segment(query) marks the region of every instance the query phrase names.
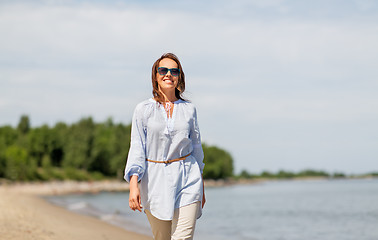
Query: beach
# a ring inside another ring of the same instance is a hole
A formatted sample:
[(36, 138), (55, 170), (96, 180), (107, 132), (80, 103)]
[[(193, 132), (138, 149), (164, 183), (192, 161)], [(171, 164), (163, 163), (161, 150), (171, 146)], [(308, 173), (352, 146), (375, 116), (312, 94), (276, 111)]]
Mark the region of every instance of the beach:
[[(378, 230), (376, 226), (378, 209), (377, 201), (378, 197), (378, 179), (369, 179), (342, 179), (338, 180), (316, 179), (251, 182), (205, 181), (207, 203), (196, 227), (195, 240), (258, 239), (274, 240), (279, 239), (289, 239), (293, 240), (308, 239), (334, 240), (339, 239), (350, 240), (359, 239), (363, 240), (378, 239)], [(95, 239), (133, 239), (137, 240), (152, 239), (152, 237), (138, 234), (145, 232), (137, 230), (146, 229), (145, 234), (150, 234), (149, 225), (143, 214), (133, 212), (127, 207), (128, 191), (128, 183), (118, 181), (84, 182), (65, 181), (65, 182), (31, 183), (16, 184), (12, 183), (0, 183), (0, 240), (26, 240)], [(114, 215), (119, 222), (104, 222), (110, 219), (95, 216)], [(239, 203), (230, 211), (224, 211), (237, 198)], [(79, 206), (82, 215), (78, 214), (73, 206)], [(100, 214), (90, 214), (99, 209)], [(91, 210), (88, 217), (86, 210)]]
[(0, 185), (0, 239), (5, 240), (83, 240), (87, 239), (96, 240), (103, 240), (107, 239), (116, 240), (123, 240), (127, 239), (138, 240), (151, 240), (151, 237), (131, 232), (119, 227), (111, 225), (99, 219), (75, 213), (47, 202), (42, 196), (78, 192), (115, 191), (127, 189), (128, 185), (124, 183), (82, 183), (69, 182), (65, 183), (36, 184), (4, 185)]
[[(82, 215), (68, 210), (60, 206), (54, 205), (42, 197), (47, 196), (52, 196), (77, 193), (121, 192), (129, 191), (129, 185), (122, 181), (117, 181), (111, 180), (109, 181), (80, 182), (74, 181), (63, 181), (41, 182), (20, 183), (0, 182), (0, 240), (7, 240), (81, 240), (85, 239), (98, 240), (110, 239), (114, 240), (121, 239), (143, 240), (152, 239), (151, 237), (128, 231), (123, 228), (115, 226), (94, 217)], [(232, 183), (221, 181), (206, 181), (205, 185), (214, 187), (227, 185)]]

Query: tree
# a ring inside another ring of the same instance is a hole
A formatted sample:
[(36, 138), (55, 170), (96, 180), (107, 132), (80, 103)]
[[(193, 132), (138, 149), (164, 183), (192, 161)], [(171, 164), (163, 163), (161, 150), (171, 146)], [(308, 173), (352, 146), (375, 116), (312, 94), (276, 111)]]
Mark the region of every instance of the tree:
[(81, 119), (78, 123), (74, 124), (68, 129), (67, 134), (67, 143), (65, 147), (65, 151), (63, 161), (63, 166), (66, 167), (80, 168), (81, 169), (87, 170), (92, 163), (93, 160), (92, 155), (92, 150), (94, 139), (94, 135), (95, 125), (91, 117)]
[(29, 132), (30, 128), (30, 124), (29, 117), (26, 115), (22, 115), (20, 119), (19, 123), (17, 127), (18, 131), (23, 135), (27, 134)]
[(233, 160), (230, 154), (226, 151), (219, 148), (215, 146), (210, 146), (208, 147), (207, 145), (203, 144), (204, 154), (205, 155), (204, 160), (205, 166), (203, 174), (204, 179), (219, 179), (231, 177), (233, 176)]
[(329, 173), (322, 171), (308, 169), (306, 170), (300, 171), (297, 175), (297, 176), (302, 177), (302, 176), (307, 177), (329, 177), (330, 175)]
[(4, 138), (1, 137), (1, 134), (0, 136), (0, 178), (6, 177), (5, 176), (6, 161), (6, 157), (5, 152), (7, 147), (5, 143)]
[(110, 160), (110, 164), (111, 172), (115, 175), (116, 175), (118, 179), (122, 179), (123, 177), (124, 170), (129, 149), (130, 145), (130, 141), (131, 125), (126, 125), (118, 124), (114, 129), (115, 141), (113, 144), (113, 149), (114, 153), (111, 159)]
[[(131, 125), (115, 124), (111, 118), (107, 119), (104, 123), (94, 123), (91, 117), (83, 118), (79, 121), (70, 125), (60, 122), (51, 128), (47, 125), (31, 128), (28, 116), (23, 114), (17, 127), (5, 126), (0, 127), (0, 178), (4, 177), (11, 180), (27, 180), (74, 179), (78, 180), (99, 179), (107, 176), (122, 179), (130, 144)], [(205, 161), (204, 178), (211, 178), (216, 179), (233, 177), (233, 161), (231, 155), (226, 151), (214, 146), (204, 146)]]
[(43, 126), (36, 128), (33, 129), (29, 132), (28, 137), (28, 145), (27, 143), (28, 151), (29, 155), (37, 161), (37, 166), (40, 167), (42, 166), (42, 160), (44, 156), (50, 156), (51, 144), (51, 132), (48, 126), (47, 125), (43, 125)]
[(10, 126), (2, 126), (4, 127), (0, 127), (0, 178), (5, 177), (6, 165), (6, 151), (7, 147), (15, 144), (17, 140), (17, 131)]
[(244, 179), (252, 178), (253, 176), (253, 175), (249, 173), (246, 169), (243, 169), (239, 175), (238, 177)]
[(294, 173), (282, 170), (280, 170), (276, 175), (277, 178), (291, 178), (295, 177), (295, 174)]
[(17, 146), (11, 146), (9, 147), (8, 147), (5, 154), (6, 158), (5, 178), (6, 177), (12, 180), (29, 180), (34, 178), (36, 168), (34, 163), (28, 158), (28, 155), (26, 149), (21, 148)]
[(67, 138), (67, 134), (68, 128), (66, 124), (61, 122), (58, 122), (51, 130), (51, 135), (50, 133), (51, 138), (51, 142), (50, 157), (52, 166), (59, 167), (61, 167), (64, 156), (65, 150), (65, 143)]
[(97, 124), (94, 135), (93, 145), (91, 153), (93, 160), (89, 166), (88, 171), (96, 171), (101, 172), (106, 175), (112, 175), (110, 164), (110, 159), (114, 153), (113, 146), (115, 142), (115, 136), (112, 127), (112, 123), (111, 125), (105, 124)]

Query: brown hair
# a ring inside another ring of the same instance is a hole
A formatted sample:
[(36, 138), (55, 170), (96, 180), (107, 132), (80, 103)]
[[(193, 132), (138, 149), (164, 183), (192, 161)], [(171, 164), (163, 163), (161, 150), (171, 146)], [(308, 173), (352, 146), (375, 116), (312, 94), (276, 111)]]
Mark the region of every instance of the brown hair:
[(164, 53), (160, 58), (156, 60), (152, 67), (152, 83), (153, 91), (152, 91), (154, 98), (157, 102), (162, 103), (165, 101), (163, 93), (159, 90), (159, 88), (157, 80), (157, 73), (160, 62), (162, 59), (167, 58), (171, 59), (177, 63), (179, 70), (180, 68), (180, 73), (178, 77), (178, 82), (177, 86), (175, 90), (175, 94), (176, 98), (183, 100), (186, 100), (181, 96), (185, 89), (185, 76), (180, 62), (178, 58), (175, 54), (171, 53)]

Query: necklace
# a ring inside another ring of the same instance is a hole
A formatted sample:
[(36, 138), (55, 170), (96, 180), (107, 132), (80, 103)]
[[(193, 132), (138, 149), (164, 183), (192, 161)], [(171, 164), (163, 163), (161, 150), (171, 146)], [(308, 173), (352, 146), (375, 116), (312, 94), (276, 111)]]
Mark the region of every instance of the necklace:
[(164, 108), (167, 114), (167, 117), (170, 118), (171, 116), (171, 111), (173, 103), (169, 102), (166, 102), (164, 106)]

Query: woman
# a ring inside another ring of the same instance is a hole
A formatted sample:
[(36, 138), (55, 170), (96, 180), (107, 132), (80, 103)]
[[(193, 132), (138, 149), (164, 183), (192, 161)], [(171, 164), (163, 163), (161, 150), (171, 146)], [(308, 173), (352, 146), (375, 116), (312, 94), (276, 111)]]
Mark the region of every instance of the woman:
[(124, 177), (130, 184), (129, 207), (133, 210), (144, 210), (150, 223), (155, 240), (186, 239), (193, 239), (194, 230), (196, 221), (201, 215), (205, 202), (205, 198), (202, 174), (204, 166), (201, 142), (195, 107), (181, 97), (185, 89), (185, 77), (179, 60), (174, 54), (168, 53), (161, 56), (154, 64), (152, 68), (152, 75), (153, 97), (138, 104), (135, 109), (132, 122), (131, 141)]

